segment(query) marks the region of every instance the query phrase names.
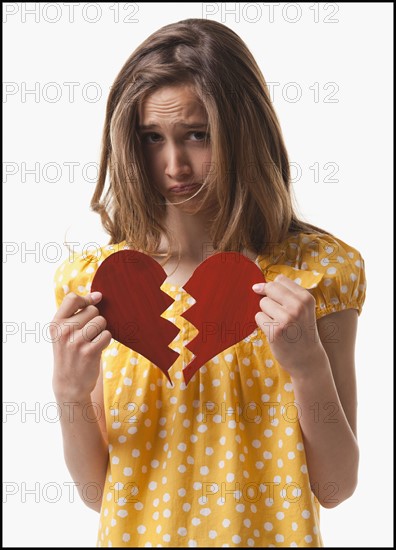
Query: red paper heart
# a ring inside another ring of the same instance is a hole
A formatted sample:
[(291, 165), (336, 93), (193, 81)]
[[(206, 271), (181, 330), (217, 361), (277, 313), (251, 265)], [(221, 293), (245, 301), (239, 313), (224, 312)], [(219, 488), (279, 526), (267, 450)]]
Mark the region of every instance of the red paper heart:
[[(91, 291), (100, 291), (104, 297), (97, 306), (100, 313), (107, 321), (107, 327), (114, 339), (137, 352), (161, 369), (171, 383), (168, 371), (180, 355), (168, 347), (180, 330), (171, 322), (160, 316), (175, 300), (159, 288), (168, 276), (162, 267), (148, 255), (134, 250), (124, 250), (112, 254), (105, 259), (99, 267), (92, 282)], [(263, 274), (257, 265), (243, 255), (235, 252), (221, 252), (211, 256), (199, 265), (183, 288), (197, 301), (181, 315), (198, 329), (196, 337), (185, 346), (196, 356), (182, 371), (186, 385), (198, 369), (216, 355), (250, 335), (256, 328), (255, 315), (260, 309), (259, 303), (262, 296), (254, 292), (251, 287), (255, 283), (265, 281)]]

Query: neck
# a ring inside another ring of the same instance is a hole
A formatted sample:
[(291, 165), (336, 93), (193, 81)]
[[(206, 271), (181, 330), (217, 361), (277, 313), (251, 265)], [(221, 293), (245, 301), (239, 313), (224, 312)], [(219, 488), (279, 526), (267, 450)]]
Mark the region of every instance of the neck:
[[(213, 245), (209, 235), (210, 221), (210, 213), (206, 211), (195, 214), (190, 214), (172, 206), (168, 206), (167, 213), (165, 220), (165, 226), (174, 237), (175, 242), (180, 246), (180, 253), (183, 258), (190, 259), (199, 262), (203, 261), (214, 252)], [(159, 252), (162, 253), (166, 252), (168, 247), (168, 241), (164, 235), (162, 235)], [(176, 258), (180, 254), (176, 244), (176, 249), (171, 251)]]

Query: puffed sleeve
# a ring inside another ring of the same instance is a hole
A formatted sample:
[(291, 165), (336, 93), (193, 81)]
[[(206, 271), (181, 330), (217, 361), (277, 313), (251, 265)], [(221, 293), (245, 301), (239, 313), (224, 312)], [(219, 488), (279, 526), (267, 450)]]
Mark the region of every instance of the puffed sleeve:
[(302, 264), (305, 268), (313, 270), (323, 275), (316, 287), (311, 290), (316, 302), (316, 317), (320, 318), (330, 313), (352, 308), (357, 310), (360, 316), (366, 295), (366, 280), (364, 259), (358, 250), (337, 238), (321, 235), (311, 237), (308, 242), (302, 244), (301, 251)]
[(123, 240), (121, 243), (113, 244), (109, 244), (102, 247), (93, 247), (81, 253), (70, 250), (68, 258), (61, 263), (57, 268), (54, 275), (54, 286), (56, 305), (59, 307), (67, 293), (72, 292), (78, 295), (84, 296), (90, 292), (93, 279), (97, 270), (104, 260), (110, 255), (126, 248), (126, 244)]
[(69, 257), (60, 264), (56, 270), (54, 276), (54, 287), (56, 304), (58, 309), (67, 293), (71, 292), (83, 296), (90, 292), (91, 284), (99, 264), (98, 254), (83, 254), (70, 252)]

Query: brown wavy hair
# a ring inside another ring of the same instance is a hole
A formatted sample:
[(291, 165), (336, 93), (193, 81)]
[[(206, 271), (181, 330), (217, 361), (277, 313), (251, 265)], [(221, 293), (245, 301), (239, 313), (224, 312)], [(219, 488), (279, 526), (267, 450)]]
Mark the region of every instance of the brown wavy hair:
[[(270, 244), (281, 243), (291, 234), (302, 232), (332, 235), (325, 230), (300, 220), (295, 213), (292, 202), (289, 161), (281, 130), (265, 80), (252, 54), (241, 38), (228, 27), (216, 21), (192, 18), (166, 25), (149, 36), (130, 56), (116, 78), (108, 98), (98, 180), (91, 202), (91, 209), (99, 214), (104, 228), (111, 238), (108, 244), (115, 244), (124, 241), (133, 248), (149, 254), (156, 254), (163, 233), (170, 243), (174, 243), (163, 223), (167, 205), (160, 191), (149, 181), (145, 167), (138, 127), (139, 106), (153, 92), (164, 86), (177, 85), (191, 85), (207, 112), (211, 146), (211, 170), (205, 182), (203, 198), (214, 197), (218, 204), (215, 216), (209, 221), (213, 248), (218, 251), (241, 251), (244, 246), (260, 254), (268, 253)], [(172, 255), (170, 244), (165, 261)], [(104, 189), (108, 178), (108, 188)]]

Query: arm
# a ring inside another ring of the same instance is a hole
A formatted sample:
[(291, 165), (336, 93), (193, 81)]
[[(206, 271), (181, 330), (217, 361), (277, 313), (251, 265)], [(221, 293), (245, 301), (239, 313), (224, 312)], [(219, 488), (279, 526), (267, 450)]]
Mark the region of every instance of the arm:
[(108, 462), (107, 436), (104, 416), (102, 371), (100, 361), (102, 352), (111, 340), (111, 333), (105, 329), (106, 323), (104, 318), (98, 315), (98, 309), (93, 305), (101, 299), (101, 293), (95, 293), (82, 297), (70, 292), (65, 297), (50, 325), (54, 356), (53, 389), (57, 402), (61, 409), (61, 424), (65, 462), (73, 479), (76, 483), (79, 494), (86, 505), (95, 510), (100, 510)]
[[(356, 388), (354, 364), (354, 351), (358, 312), (351, 308), (327, 315), (317, 321), (315, 317), (315, 298), (306, 290), (287, 277), (280, 275), (274, 280), (255, 290), (264, 295), (260, 302), (261, 312), (256, 314), (256, 321), (265, 333), (274, 356), (282, 368), (288, 372), (291, 378), (303, 437), (308, 469), (312, 490), (323, 507), (332, 508), (352, 495), (356, 487), (359, 457), (359, 451), (356, 436)], [(286, 337), (284, 331), (291, 323), (300, 332), (299, 338), (291, 340)], [(335, 341), (330, 343), (330, 334)]]
[(72, 478), (77, 485), (77, 489), (81, 498), (88, 507), (100, 512), (108, 461), (108, 449), (106, 428), (104, 415), (102, 374), (100, 373), (95, 389), (90, 395), (77, 401), (57, 394), (56, 399), (62, 411), (61, 424), (65, 462)]
[(356, 434), (356, 420), (357, 404), (354, 353), (358, 317), (356, 309), (349, 309), (324, 316), (317, 321), (317, 325), (323, 351), (315, 350), (315, 354), (307, 366), (314, 376), (292, 376), (295, 399), (300, 408), (300, 424), (303, 436), (308, 468), (312, 489), (322, 506), (332, 508), (351, 496), (356, 488), (358, 475), (359, 451)]

